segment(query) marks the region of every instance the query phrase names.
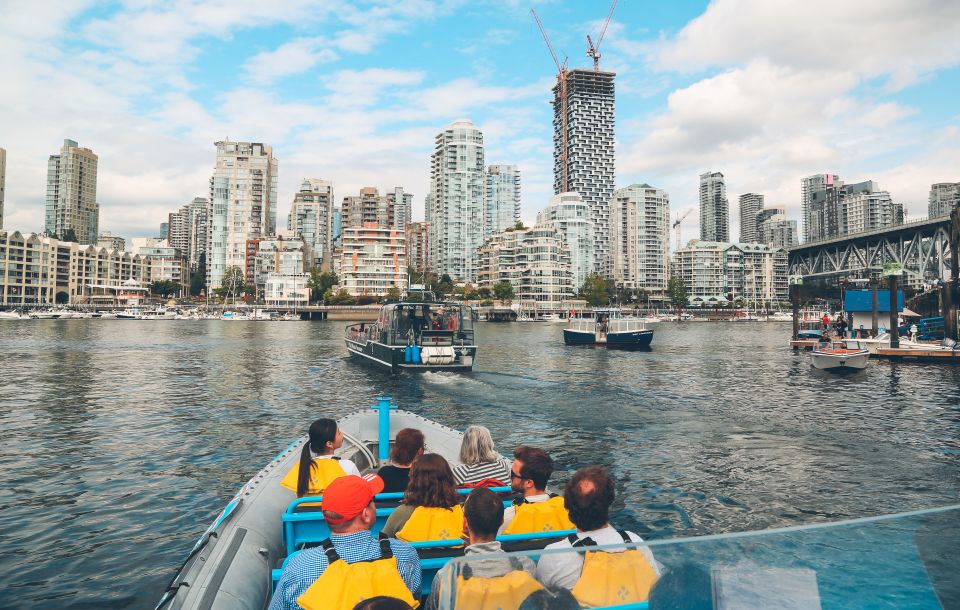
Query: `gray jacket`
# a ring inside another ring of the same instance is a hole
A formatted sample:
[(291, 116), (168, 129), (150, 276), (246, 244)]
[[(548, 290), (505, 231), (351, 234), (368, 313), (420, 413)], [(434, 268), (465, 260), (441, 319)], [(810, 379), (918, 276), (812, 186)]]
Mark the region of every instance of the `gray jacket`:
[[(497, 541), (475, 544), (465, 547), (465, 556), (474, 576), (484, 578), (492, 578), (502, 576), (514, 570), (514, 563), (511, 558), (502, 556), (501, 542)], [(432, 585), (430, 594), (423, 606), (423, 610), (439, 610), (442, 590), (448, 579), (455, 579), (460, 570), (453, 570), (452, 564), (448, 563), (438, 571)], [(516, 557), (522, 566), (531, 576), (535, 576), (535, 565), (528, 557)], [(476, 556), (485, 554), (498, 555), (488, 558), (480, 558)]]

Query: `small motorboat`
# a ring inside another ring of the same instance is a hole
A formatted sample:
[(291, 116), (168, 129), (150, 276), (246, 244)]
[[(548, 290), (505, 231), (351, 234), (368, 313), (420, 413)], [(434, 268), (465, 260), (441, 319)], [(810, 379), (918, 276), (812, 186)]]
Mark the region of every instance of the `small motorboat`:
[(868, 363), (870, 351), (864, 349), (849, 349), (844, 347), (829, 345), (816, 346), (811, 353), (811, 364), (814, 368), (832, 372), (850, 372), (865, 369)]

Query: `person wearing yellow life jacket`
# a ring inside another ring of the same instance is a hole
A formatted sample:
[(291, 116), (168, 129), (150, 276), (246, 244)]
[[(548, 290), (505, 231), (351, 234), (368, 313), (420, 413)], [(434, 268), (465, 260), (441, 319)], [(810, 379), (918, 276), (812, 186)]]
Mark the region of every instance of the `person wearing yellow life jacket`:
[(475, 488), (468, 496), (464, 506), (464, 521), (463, 528), (469, 544), (464, 549), (465, 561), (446, 565), (438, 572), (433, 581), (430, 594), (424, 604), (424, 610), (438, 610), (441, 605), (448, 608), (517, 610), (530, 595), (544, 588), (534, 578), (535, 566), (527, 557), (503, 557), (501, 545), (496, 539), (496, 533), (502, 522), (504, 508), (499, 496), (488, 488)]
[(298, 497), (321, 495), (326, 487), (335, 479), (347, 475), (360, 475), (359, 470), (352, 461), (336, 457), (333, 453), (343, 445), (343, 435), (335, 420), (323, 418), (313, 422), (309, 429), (309, 441), (305, 443), (298, 464), (291, 469), (281, 482), (282, 486), (295, 492)]
[(514, 452), (514, 460), (511, 472), (511, 486), (514, 492), (522, 493), (522, 498), (515, 500), (512, 506), (507, 507), (499, 534), (517, 534), (548, 531), (558, 531), (574, 529), (563, 503), (563, 498), (547, 492), (546, 485), (553, 471), (553, 461), (545, 451), (539, 448), (520, 446)]
[(325, 490), (321, 508), (332, 535), (318, 547), (308, 549), (291, 558), (283, 571), (268, 610), (352, 610), (360, 601), (378, 596), (394, 597), (402, 600), (413, 608), (418, 608), (422, 574), (419, 558), (411, 545), (395, 539), (377, 539), (370, 530), (376, 520), (375, 494), (383, 490), (383, 481), (377, 475), (369, 474), (362, 477), (348, 475), (334, 480)]
[(403, 503), (390, 515), (382, 530), (383, 535), (396, 537), (407, 542), (460, 539), (462, 535), (463, 515), (454, 483), (453, 474), (447, 461), (440, 454), (426, 454), (416, 459), (411, 468), (409, 482), (404, 493)]
[(628, 549), (590, 550), (592, 546), (622, 545), (626, 542), (643, 542), (635, 533), (617, 530), (609, 525), (609, 509), (615, 498), (614, 483), (603, 468), (595, 466), (578, 470), (567, 485), (564, 494), (564, 504), (577, 531), (566, 539), (546, 546), (546, 550), (563, 549), (574, 552), (543, 554), (538, 562), (537, 578), (547, 588), (563, 587), (570, 590), (582, 607), (598, 607), (647, 601), (650, 590), (660, 575), (660, 568), (648, 548)]

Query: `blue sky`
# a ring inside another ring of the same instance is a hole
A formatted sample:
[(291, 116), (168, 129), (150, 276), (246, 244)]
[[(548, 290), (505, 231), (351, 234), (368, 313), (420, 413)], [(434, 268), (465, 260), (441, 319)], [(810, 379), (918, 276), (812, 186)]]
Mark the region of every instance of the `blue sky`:
[[(0, 54), (5, 58), (0, 103), (0, 145), (8, 150), (6, 228), (42, 230), (46, 159), (69, 137), (99, 154), (100, 228), (127, 237), (154, 235), (167, 213), (205, 193), (214, 160), (214, 141), (226, 138), (270, 143), (280, 163), (279, 218), (281, 228), (300, 179), (310, 177), (333, 180), (338, 200), (364, 186), (403, 186), (415, 195), (415, 216), (421, 216), (434, 137), (450, 121), (467, 117), (484, 130), (487, 163), (517, 163), (523, 174), (523, 218), (531, 222), (552, 193), (550, 89), (556, 70), (529, 10), (535, 6), (556, 49), (575, 67), (588, 67), (585, 35), (597, 36), (609, 7), (608, 2), (412, 0), (349, 3), (329, 0), (295, 0), (273, 3), (246, 0), (102, 2), (63, 0), (34, 3), (0, 0)], [(617, 72), (617, 186), (643, 181), (668, 190), (675, 213), (696, 207), (697, 175), (716, 170), (726, 174), (734, 234), (738, 226), (736, 197), (757, 191), (798, 219), (800, 177), (830, 171), (850, 181), (877, 180), (915, 218), (926, 215), (926, 194), (932, 182), (960, 181), (960, 4), (949, 0), (889, 0), (880, 5), (862, 0), (666, 2), (620, 0), (602, 46), (601, 68)], [(684, 240), (697, 236), (697, 211), (684, 221)]]

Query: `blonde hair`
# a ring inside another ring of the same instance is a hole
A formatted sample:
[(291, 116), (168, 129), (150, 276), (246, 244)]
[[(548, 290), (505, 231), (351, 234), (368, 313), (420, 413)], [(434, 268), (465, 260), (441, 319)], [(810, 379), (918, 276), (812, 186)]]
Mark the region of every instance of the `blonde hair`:
[(465, 465), (472, 465), (487, 462), (492, 462), (496, 460), (496, 455), (494, 449), (494, 443), (490, 432), (486, 427), (478, 425), (471, 425), (465, 431), (459, 455), (460, 462)]

